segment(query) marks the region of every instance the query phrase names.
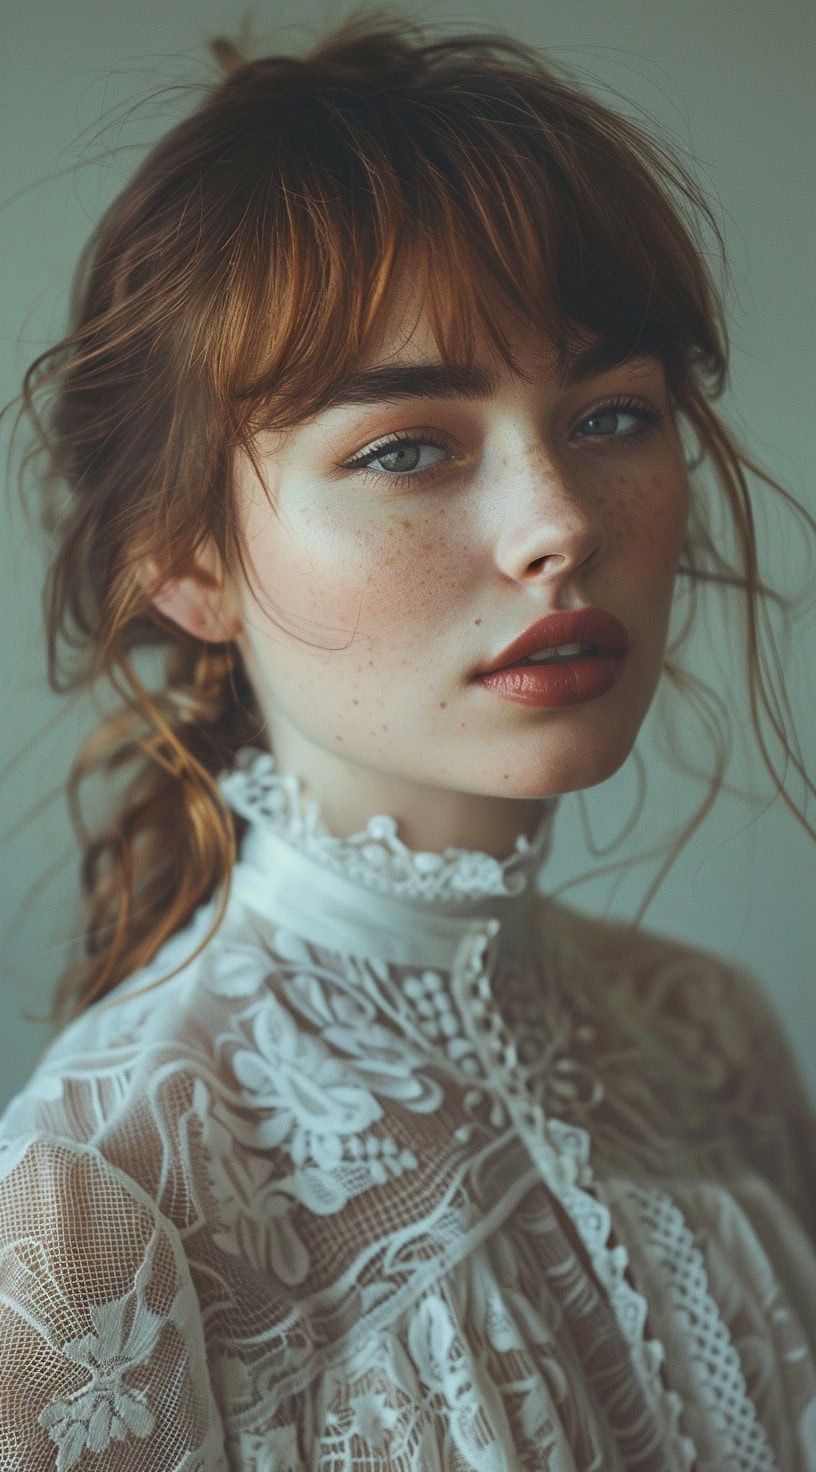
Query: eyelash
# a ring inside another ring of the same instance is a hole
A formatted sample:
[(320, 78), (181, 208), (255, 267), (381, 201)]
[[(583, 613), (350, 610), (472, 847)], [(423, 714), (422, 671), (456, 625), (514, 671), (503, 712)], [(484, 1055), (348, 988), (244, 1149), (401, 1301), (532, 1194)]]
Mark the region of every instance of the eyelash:
[[(404, 432), (390, 436), (353, 460), (345, 462), (342, 469), (359, 471), (363, 475), (387, 480), (392, 486), (408, 482), (422, 482), (434, 476), (444, 468), (445, 462), (441, 462), (423, 471), (395, 472), (372, 470), (365, 462), (377, 459), (402, 445), (419, 446), (431, 445), (442, 450), (449, 450), (450, 446), (445, 437), (431, 430), (420, 435)], [(616, 410), (636, 414), (641, 421), (640, 428), (621, 435), (590, 437), (618, 441), (642, 440), (655, 431), (663, 417), (662, 413), (635, 399), (620, 396), (600, 403), (580, 420), (578, 427), (595, 418)]]

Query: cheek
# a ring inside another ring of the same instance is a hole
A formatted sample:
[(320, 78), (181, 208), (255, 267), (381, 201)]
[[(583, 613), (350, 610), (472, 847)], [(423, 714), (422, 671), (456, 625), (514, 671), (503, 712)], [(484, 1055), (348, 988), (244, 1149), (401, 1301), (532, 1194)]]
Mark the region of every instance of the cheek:
[(372, 632), (381, 627), (404, 626), (408, 643), (413, 629), (425, 635), (428, 629), (439, 628), (455, 599), (455, 585), (467, 560), (466, 551), (461, 541), (451, 543), (440, 520), (403, 514), (391, 516), (385, 527), (369, 540), (367, 561), (368, 579), (365, 596), (365, 622)]
[(342, 529), (305, 494), (286, 484), (284, 496), (276, 486), (272, 505), (258, 493), (243, 503), (243, 526), (248, 584), (242, 591), (247, 635), (267, 665), (282, 672), (287, 669), (292, 655), (341, 649), (346, 645), (357, 621), (368, 569), (367, 551), (360, 538)]
[(633, 478), (624, 474), (618, 477), (615, 488), (616, 510), (610, 514), (619, 556), (636, 560), (644, 575), (651, 575), (660, 580), (674, 576), (685, 538), (689, 511), (689, 490), (685, 467), (679, 470), (673, 464)]
[(400, 512), (366, 528), (338, 516), (337, 508), (304, 498), (296, 508), (290, 501), (279, 520), (267, 503), (248, 505), (245, 517), (249, 569), (258, 602), (248, 615), (270, 659), (287, 662), (291, 639), (306, 639), (315, 646), (315, 653), (345, 649), (353, 635), (356, 655), (382, 641), (392, 646), (401, 631), (406, 649), (427, 648), (428, 636), (449, 611), (452, 575), (460, 562), (435, 523)]

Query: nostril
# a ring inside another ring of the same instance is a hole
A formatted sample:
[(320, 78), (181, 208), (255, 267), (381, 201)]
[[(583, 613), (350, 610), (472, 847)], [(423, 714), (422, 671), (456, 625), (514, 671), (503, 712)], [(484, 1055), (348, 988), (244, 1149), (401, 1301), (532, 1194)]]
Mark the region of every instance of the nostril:
[(563, 554), (546, 554), (531, 561), (529, 567), (531, 571), (536, 572), (546, 565), (565, 561)]

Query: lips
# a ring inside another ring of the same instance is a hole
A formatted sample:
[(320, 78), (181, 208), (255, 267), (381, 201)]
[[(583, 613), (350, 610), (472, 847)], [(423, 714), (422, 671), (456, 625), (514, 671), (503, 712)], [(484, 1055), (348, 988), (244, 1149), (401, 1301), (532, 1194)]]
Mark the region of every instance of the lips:
[(600, 652), (626, 652), (629, 645), (629, 636), (626, 628), (616, 616), (605, 610), (593, 607), (586, 607), (576, 611), (559, 611), (540, 619), (496, 656), (495, 660), (476, 671), (476, 676), (494, 672), (508, 667), (544, 649), (572, 643), (592, 644)]

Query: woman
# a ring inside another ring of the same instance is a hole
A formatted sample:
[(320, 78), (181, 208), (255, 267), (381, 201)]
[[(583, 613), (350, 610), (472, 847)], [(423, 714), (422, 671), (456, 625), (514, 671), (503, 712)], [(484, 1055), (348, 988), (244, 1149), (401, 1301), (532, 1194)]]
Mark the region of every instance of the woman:
[[(4, 1465), (27, 1468), (298, 1469), (785, 1469), (816, 1468), (816, 1237), (812, 1116), (790, 1052), (757, 986), (721, 957), (633, 926), (591, 919), (538, 888), (559, 794), (596, 787), (622, 767), (664, 674), (681, 694), (695, 683), (668, 654), (670, 613), (701, 580), (742, 588), (752, 721), (763, 752), (757, 698), (770, 710), (757, 630), (761, 585), (744, 456), (712, 409), (728, 365), (721, 309), (682, 199), (708, 213), (691, 179), (649, 138), (506, 36), (427, 40), (408, 21), (357, 15), (302, 57), (243, 59), (229, 42), (212, 43), (227, 76), (151, 152), (95, 230), (78, 274), (70, 333), (28, 370), (21, 408), (53, 390), (41, 442), (44, 522), (58, 537), (49, 575), (49, 663), (55, 687), (60, 634), (88, 652), (74, 683), (107, 673), (124, 700), (81, 751), (68, 780), (137, 763), (102, 832), (83, 835), (87, 952), (58, 990), (70, 1020), (0, 1124), (0, 1423)], [(687, 423), (712, 461), (742, 561), (733, 567), (715, 544), (680, 438)], [(151, 645), (167, 656), (158, 689), (149, 691), (128, 656)]]

